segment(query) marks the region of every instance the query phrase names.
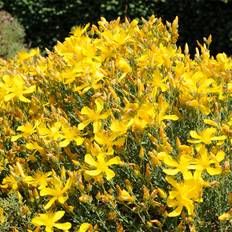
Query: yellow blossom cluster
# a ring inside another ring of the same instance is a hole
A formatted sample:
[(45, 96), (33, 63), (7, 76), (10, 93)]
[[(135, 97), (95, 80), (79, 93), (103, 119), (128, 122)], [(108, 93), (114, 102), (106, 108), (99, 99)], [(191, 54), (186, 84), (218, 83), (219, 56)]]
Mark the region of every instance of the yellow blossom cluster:
[[(48, 51), (46, 56), (40, 55), (39, 49), (33, 49), (27, 52), (21, 52), (11, 60), (0, 60), (0, 119), (1, 123), (0, 160), (0, 196), (3, 200), (11, 194), (16, 194), (20, 207), (28, 219), (28, 223), (23, 225), (23, 231), (115, 231), (160, 231), (164, 230), (171, 231), (171, 223), (174, 217), (178, 225), (185, 223), (193, 232), (197, 208), (204, 200), (205, 189), (214, 188), (230, 171), (232, 135), (232, 59), (221, 52), (215, 57), (211, 56), (208, 47), (211, 42), (211, 36), (203, 44), (199, 44), (194, 58), (190, 57), (187, 44), (183, 52), (176, 44), (178, 36), (178, 17), (171, 23), (164, 24), (161, 20), (152, 16), (148, 19), (120, 22), (120, 19), (108, 22), (102, 17), (97, 26), (88, 24), (84, 27), (75, 27), (63, 43), (58, 42), (53, 51)], [(0, 227), (9, 223), (7, 212), (0, 203), (1, 214)], [(230, 217), (228, 212), (218, 218), (224, 220)], [(20, 231), (20, 225), (11, 224), (15, 231)]]

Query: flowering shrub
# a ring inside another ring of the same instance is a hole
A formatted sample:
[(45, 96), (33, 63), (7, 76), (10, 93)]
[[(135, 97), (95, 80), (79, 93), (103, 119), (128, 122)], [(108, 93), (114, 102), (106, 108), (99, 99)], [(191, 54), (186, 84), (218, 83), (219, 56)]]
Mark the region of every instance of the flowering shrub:
[[(205, 44), (199, 44), (200, 52), (197, 48), (194, 60), (189, 57), (187, 44), (184, 53), (176, 45), (178, 34), (178, 18), (164, 26), (161, 20), (152, 16), (148, 21), (144, 20), (140, 26), (137, 21), (120, 23), (119, 19), (108, 23), (103, 17), (97, 26), (76, 27), (64, 43), (58, 42), (53, 52), (49, 51), (47, 57), (42, 57), (37, 49), (19, 53), (15, 58), (7, 61), (1, 59), (0, 74), (1, 141), (0, 146), (1, 157), (0, 174), (1, 178), (0, 227), (14, 229), (14, 231), (53, 231), (57, 229), (63, 231), (170, 231), (178, 227), (179, 230), (201, 228), (204, 221), (203, 214), (212, 209), (212, 200), (208, 206), (203, 204), (209, 200), (205, 197), (221, 191), (229, 196), (232, 186), (225, 183), (231, 178), (230, 169), (232, 134), (232, 59), (223, 54), (211, 57), (208, 48), (212, 38), (205, 39)], [(215, 227), (232, 215), (228, 204), (222, 208), (218, 208)], [(9, 209), (14, 204), (18, 206), (13, 221)], [(228, 226), (225, 221), (221, 226)]]

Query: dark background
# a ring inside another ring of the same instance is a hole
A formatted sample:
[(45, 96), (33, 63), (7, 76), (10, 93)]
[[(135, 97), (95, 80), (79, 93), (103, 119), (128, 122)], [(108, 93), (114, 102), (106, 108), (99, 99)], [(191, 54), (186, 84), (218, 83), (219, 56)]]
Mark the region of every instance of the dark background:
[(144, 17), (147, 18), (153, 14), (160, 17), (164, 20), (173, 21), (177, 14), (179, 17), (179, 32), (180, 36), (177, 44), (183, 46), (187, 42), (193, 55), (196, 45), (196, 40), (202, 41), (203, 37), (207, 37), (212, 33), (213, 41), (210, 47), (211, 54), (214, 55), (220, 52), (224, 52), (231, 56), (232, 52), (232, 1), (227, 0), (110, 0), (51, 0), (2, 0), (3, 5), (2, 9), (7, 11), (17, 18), (25, 28), (27, 45), (31, 47), (39, 47), (43, 49), (46, 47), (50, 49), (55, 45), (57, 40), (62, 41), (69, 33), (71, 28), (75, 25), (83, 25), (89, 22), (96, 24), (102, 15), (108, 20), (112, 20), (120, 16), (123, 21), (125, 16), (131, 19)]

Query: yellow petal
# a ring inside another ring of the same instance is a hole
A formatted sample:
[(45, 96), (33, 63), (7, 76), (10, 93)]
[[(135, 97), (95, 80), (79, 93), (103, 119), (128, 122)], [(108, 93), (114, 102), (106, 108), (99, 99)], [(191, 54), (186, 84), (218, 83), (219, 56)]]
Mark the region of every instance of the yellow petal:
[(20, 95), (19, 98), (20, 101), (27, 103), (28, 103), (32, 101), (22, 95)]
[(193, 177), (191, 172), (189, 171), (182, 171), (183, 176), (184, 180), (188, 180), (193, 178), (191, 177)]
[(166, 193), (163, 189), (159, 188), (157, 188), (159, 196), (164, 199), (165, 198), (167, 198), (167, 194)]
[(11, 142), (15, 142), (16, 141), (23, 136), (20, 134), (18, 135), (12, 136), (11, 138)]
[(216, 155), (216, 157), (215, 157), (218, 162), (222, 162), (220, 161), (224, 160), (225, 156), (225, 153), (222, 151), (219, 151)]
[(60, 196), (58, 199), (59, 203), (64, 204), (65, 200), (66, 202), (68, 198), (68, 196)]
[(168, 175), (175, 175), (180, 171), (177, 169), (163, 169), (163, 172)]
[(44, 220), (42, 220), (39, 216), (34, 218), (33, 218), (31, 222), (32, 222), (32, 224), (36, 225), (34, 226), (39, 226), (44, 225)]
[(208, 119), (204, 119), (204, 121), (203, 119), (204, 123), (212, 126), (218, 127), (217, 123), (215, 121)]
[(175, 121), (179, 119), (180, 118), (176, 115), (166, 115), (161, 118), (164, 120), (174, 120)]
[(164, 156), (163, 160), (164, 164), (168, 165), (166, 166), (177, 167), (178, 165), (178, 163), (168, 155)]
[(217, 175), (221, 173), (222, 172), (221, 168), (217, 167), (219, 168), (215, 168), (209, 167), (206, 169), (207, 171), (210, 175)]
[(183, 207), (184, 206), (178, 206), (177, 208), (168, 214), (168, 217), (176, 217), (180, 215), (182, 211)]
[(108, 161), (107, 164), (109, 166), (115, 164), (121, 164), (122, 162), (120, 158), (120, 157), (117, 156), (113, 158)]
[[(175, 198), (177, 198), (178, 192), (174, 191), (170, 191), (169, 194), (169, 198), (168, 196), (169, 200), (173, 200), (175, 202), (172, 202), (176, 204), (176, 202)], [(169, 205), (170, 203), (172, 201), (169, 201)], [(175, 204), (175, 206), (176, 206), (176, 205)]]
[(210, 136), (210, 137), (214, 134), (216, 133), (217, 129), (212, 127), (208, 128), (207, 128), (203, 131), (205, 135)]
[(223, 221), (231, 219), (232, 215), (231, 214), (227, 212), (228, 213), (224, 213), (217, 218), (221, 221)]
[(85, 108), (84, 106), (81, 110), (81, 114), (88, 115), (88, 116), (93, 114), (94, 113), (93, 110), (92, 110), (89, 108), (85, 106)]
[(172, 177), (166, 176), (165, 178), (169, 184), (170, 184), (174, 187), (177, 187), (178, 185), (178, 184)]
[(85, 232), (91, 228), (93, 226), (91, 224), (87, 223), (82, 223), (78, 231), (76, 232)]
[(61, 147), (67, 147), (69, 144), (71, 142), (67, 139), (64, 140), (59, 143), (60, 148)]
[(23, 91), (24, 94), (26, 94), (34, 92), (36, 90), (36, 86), (34, 85), (30, 87)]
[(223, 140), (227, 139), (227, 136), (223, 136), (225, 135), (221, 136), (215, 136), (210, 139), (212, 140)]
[(191, 130), (190, 132), (190, 136), (193, 138), (198, 139), (202, 138), (196, 133), (198, 132)]
[(170, 207), (174, 208), (178, 206), (178, 202), (174, 199), (171, 199), (169, 194), (167, 201), (167, 206)]
[(14, 98), (16, 95), (15, 93), (11, 93), (4, 96), (4, 101), (6, 101), (6, 102)]
[(64, 216), (65, 212), (66, 211), (58, 211), (54, 213), (53, 218), (52, 216), (53, 221), (58, 221), (59, 220)]
[(45, 210), (49, 209), (53, 204), (56, 200), (56, 198), (51, 198), (49, 201), (44, 207)]
[(85, 157), (85, 162), (90, 165), (96, 167), (97, 165), (97, 163), (90, 154), (86, 154)]
[(115, 175), (115, 174), (111, 169), (107, 168), (105, 172), (106, 176), (107, 181), (108, 180), (111, 180)]
[(90, 176), (98, 176), (101, 172), (101, 170), (97, 169), (95, 170), (89, 170), (85, 171), (86, 174)]
[(104, 107), (104, 103), (102, 99), (99, 98), (95, 100), (96, 108), (96, 113), (100, 113), (103, 109)]
[(86, 120), (78, 124), (78, 128), (79, 130), (83, 130), (91, 121), (90, 120)]
[(69, 222), (65, 222), (67, 223), (55, 223), (54, 226), (55, 227), (61, 230), (67, 231), (68, 230), (72, 227), (72, 224)]
[(49, 188), (43, 188), (40, 192), (40, 196), (52, 195), (53, 193), (53, 191)]
[(76, 143), (78, 146), (83, 144), (84, 140), (84, 138), (80, 137), (78, 137), (74, 139)]
[(188, 139), (187, 141), (190, 143), (196, 144), (202, 142), (199, 140), (194, 140)]

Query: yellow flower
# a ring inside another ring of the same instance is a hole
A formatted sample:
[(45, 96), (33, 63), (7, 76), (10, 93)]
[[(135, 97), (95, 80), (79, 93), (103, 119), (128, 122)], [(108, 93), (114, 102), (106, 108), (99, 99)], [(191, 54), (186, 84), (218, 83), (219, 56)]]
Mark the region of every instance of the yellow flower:
[(5, 215), (4, 214), (4, 209), (2, 208), (0, 208), (0, 225), (4, 223), (6, 219)]
[(27, 143), (26, 143), (25, 147), (29, 150), (35, 150), (30, 157), (30, 159), (34, 160), (36, 157), (35, 158), (34, 154), (37, 150), (40, 154), (45, 155), (46, 153), (45, 149), (36, 142), (32, 141), (31, 141)]
[(39, 123), (40, 122), (36, 122), (34, 126), (33, 125), (32, 123), (28, 122), (27, 123), (23, 125), (18, 127), (17, 130), (17, 131), (21, 131), (22, 133), (23, 134), (16, 135), (11, 137), (11, 141), (13, 142), (17, 140), (22, 137), (26, 138), (30, 136), (31, 135), (36, 132), (36, 128), (38, 127)]
[(222, 167), (221, 169), (220, 163), (224, 158), (225, 157), (225, 153), (222, 151), (217, 152), (217, 154), (215, 155), (211, 154), (209, 155), (206, 147), (204, 146), (206, 145), (201, 145), (198, 149), (198, 155), (196, 159), (195, 159), (193, 163), (195, 166), (196, 172), (198, 172), (201, 174), (203, 170), (205, 170), (211, 175), (217, 175), (221, 173), (222, 171)]
[(57, 221), (61, 219), (64, 216), (65, 212), (66, 211), (58, 211), (56, 212), (48, 212), (44, 214), (40, 214), (32, 219), (32, 224), (34, 224), (36, 226), (45, 226), (45, 231), (48, 232), (52, 232), (54, 231), (54, 227), (63, 231), (67, 231), (66, 232), (72, 227), (71, 223), (68, 222), (64, 223), (57, 223)]
[(82, 223), (80, 227), (76, 232), (85, 232), (90, 231), (88, 232), (92, 231), (93, 227), (90, 223)]
[(0, 188), (1, 188), (5, 189), (10, 188), (14, 190), (17, 190), (18, 188), (18, 182), (16, 176), (12, 174), (8, 175), (10, 176), (6, 176), (3, 180), (1, 186), (0, 184)]
[[(79, 71), (77, 70), (78, 71), (80, 76), (85, 77), (82, 82), (82, 84), (79, 84), (73, 88), (74, 93), (75, 92), (77, 92), (81, 95), (85, 94), (85, 93), (91, 89), (95, 90), (95, 91), (101, 88), (102, 86), (101, 80), (105, 77), (105, 75), (104, 71), (100, 68), (101, 64), (97, 62), (87, 60), (84, 62), (83, 60), (79, 65)], [(88, 54), (91, 52), (87, 51)], [(77, 76), (77, 75), (78, 74), (74, 75)]]
[(107, 162), (106, 157), (107, 156), (103, 153), (99, 153), (97, 156), (97, 161), (94, 159), (92, 155), (88, 154), (85, 155), (85, 162), (91, 166), (95, 168), (95, 170), (89, 170), (85, 171), (86, 174), (92, 176), (100, 176), (98, 175), (103, 174), (105, 175), (107, 180), (111, 180), (115, 175), (114, 171), (113, 171), (108, 167), (114, 164), (121, 164), (121, 162), (120, 157), (117, 156), (108, 160)]
[(129, 124), (128, 120), (124, 119), (121, 120), (111, 119), (111, 122), (110, 129), (113, 133), (118, 135), (119, 136), (127, 133), (128, 128), (130, 127), (130, 122)]
[(91, 109), (90, 108), (86, 106), (82, 108), (81, 113), (81, 114), (86, 116), (86, 119), (81, 122), (78, 126), (79, 131), (80, 130), (83, 130), (88, 124), (93, 123), (94, 132), (98, 131), (97, 130), (97, 124), (101, 119), (105, 119), (109, 116), (109, 112), (102, 113), (102, 112), (104, 108), (104, 103), (102, 99), (99, 98), (95, 100), (95, 104), (96, 106), (95, 110)]
[(48, 127), (44, 124), (41, 124), (39, 128), (38, 126), (38, 132), (40, 137), (45, 140), (45, 142), (49, 141), (50, 140), (55, 140), (55, 141), (59, 139), (61, 136), (61, 131), (62, 123), (59, 121), (54, 123), (53, 124), (51, 127), (47, 128)]
[(203, 120), (205, 124), (218, 128), (219, 126), (216, 122), (210, 119), (205, 119)]
[(122, 132), (116, 131), (118, 128), (113, 127), (114, 131), (106, 130), (97, 130), (97, 131), (94, 136), (94, 139), (98, 144), (103, 145), (106, 150), (111, 151), (113, 150), (113, 146), (119, 146), (119, 147), (123, 145), (125, 140), (125, 137), (120, 137)]
[(68, 146), (71, 142), (71, 141), (75, 141), (77, 145), (81, 145), (84, 141), (84, 137), (83, 139), (80, 135), (80, 130), (79, 132), (78, 128), (74, 127), (70, 127), (69, 125), (65, 125), (63, 126), (62, 127), (62, 133), (63, 133), (60, 137), (62, 140), (59, 144), (60, 147), (64, 147)]
[(132, 68), (131, 67), (127, 61), (127, 60), (121, 57), (117, 60), (116, 64), (119, 69), (125, 74), (132, 72)]
[[(101, 33), (101, 35), (112, 47), (116, 47), (122, 45), (131, 40), (130, 36), (127, 34), (125, 30), (118, 25), (114, 25), (116, 26), (113, 29), (109, 30), (105, 30), (105, 31)], [(102, 18), (101, 17), (101, 21), (97, 23), (99, 23), (99, 25), (104, 25), (106, 21)]]
[(154, 106), (152, 103), (148, 102), (144, 103), (143, 102), (140, 106), (135, 103), (136, 104), (128, 104), (128, 107), (130, 107), (128, 110), (136, 109), (137, 111), (135, 116), (130, 120), (129, 124), (132, 124), (132, 129), (135, 130), (142, 130), (152, 123), (152, 121), (156, 115)]
[(204, 187), (206, 184), (199, 176), (195, 177), (196, 178), (185, 180), (182, 182), (176, 182), (173, 178), (169, 177), (166, 177), (167, 182), (173, 186), (173, 188), (169, 193), (169, 195), (167, 201), (167, 205), (170, 207), (175, 208), (175, 209), (167, 215), (170, 217), (175, 217), (180, 215), (184, 206), (187, 210), (190, 216), (194, 214), (194, 201), (201, 201), (201, 197), (203, 189), (203, 185)]
[(124, 201), (133, 203), (136, 199), (135, 196), (131, 196), (130, 193), (129, 193), (124, 189), (122, 189), (118, 186), (116, 186), (118, 191), (118, 200), (123, 202)]
[(71, 34), (73, 34), (73, 36), (77, 37), (81, 37), (88, 29), (90, 25), (90, 23), (88, 23), (88, 25), (87, 23), (83, 29), (81, 26), (76, 26), (72, 29)]
[(189, 156), (190, 155), (184, 154), (180, 155), (178, 161), (174, 160), (171, 156), (163, 152), (162, 152), (158, 154), (158, 158), (163, 161), (163, 163), (169, 167), (171, 168), (163, 168), (164, 173), (168, 175), (175, 175), (180, 172), (183, 174), (183, 178), (185, 179), (189, 179), (192, 178), (192, 174), (190, 170), (190, 169), (194, 169), (193, 162), (194, 161), (193, 157)]
[(160, 127), (162, 125), (162, 121), (167, 120), (171, 120), (175, 121), (179, 119), (179, 117), (177, 115), (173, 114), (166, 114), (166, 113), (168, 110), (169, 104), (162, 98), (164, 97), (160, 97), (158, 101), (158, 105), (156, 102), (155, 107), (156, 110), (155, 115), (154, 124), (158, 127)]
[(155, 70), (152, 76), (152, 79), (151, 84), (153, 89), (152, 90), (152, 96), (155, 97), (156, 97), (157, 93), (159, 89), (163, 92), (166, 92), (168, 90), (168, 86), (165, 82), (167, 81), (168, 77), (163, 78), (163, 77), (160, 71), (156, 70)]
[(49, 209), (57, 200), (60, 204), (64, 204), (67, 201), (68, 197), (67, 191), (70, 189), (72, 185), (72, 181), (71, 177), (67, 180), (65, 184), (64, 184), (62, 180), (54, 174), (53, 179), (50, 180), (50, 181), (52, 185), (53, 186), (49, 187), (40, 188), (40, 196), (52, 196), (52, 197), (49, 201), (44, 207), (45, 210)]
[(35, 56), (39, 56), (40, 55), (40, 51), (39, 48), (34, 48), (36, 49), (31, 49), (28, 51), (23, 50), (21, 51), (17, 54), (18, 58), (19, 61), (22, 62), (26, 60), (30, 59)]
[(28, 94), (29, 94), (35, 91), (36, 90), (36, 86), (34, 86), (34, 85), (27, 88), (25, 85), (25, 82), (22, 76), (18, 75), (16, 75), (13, 77), (11, 77), (7, 75), (6, 75), (2, 78), (4, 82), (5, 83), (0, 83), (0, 87), (1, 87), (7, 91), (7, 93), (4, 98), (4, 101), (10, 101), (10, 100), (15, 98), (15, 97), (19, 98), (20, 101), (27, 103), (31, 101), (23, 95)]
[(53, 172), (49, 172), (45, 173), (39, 170), (37, 170), (34, 174), (33, 176), (26, 176), (24, 179), (24, 180), (26, 183), (35, 187), (38, 187), (38, 189), (42, 189), (46, 187), (48, 184), (49, 179), (50, 181), (50, 177), (52, 173)]
[(211, 128), (207, 128), (203, 130), (202, 131), (197, 133), (196, 131), (191, 130), (190, 132), (190, 136), (196, 140), (189, 139), (188, 142), (193, 143), (199, 143), (210, 144), (212, 141), (225, 140), (227, 137), (223, 135), (221, 136), (214, 136), (214, 135), (217, 131), (217, 129), (212, 127)]
[(217, 218), (221, 221), (223, 221), (230, 220), (232, 217), (232, 207), (229, 211), (224, 213)]

